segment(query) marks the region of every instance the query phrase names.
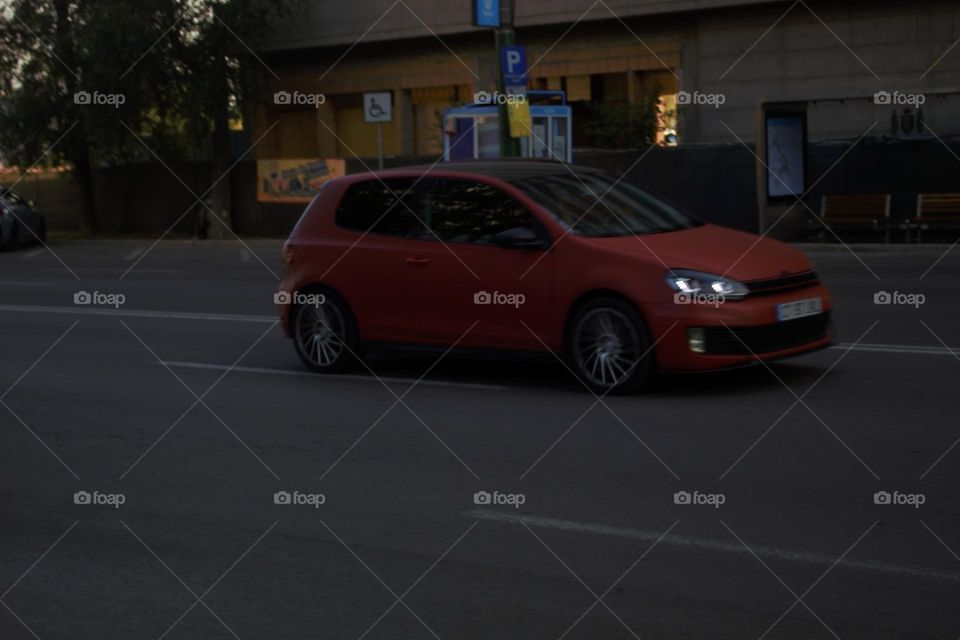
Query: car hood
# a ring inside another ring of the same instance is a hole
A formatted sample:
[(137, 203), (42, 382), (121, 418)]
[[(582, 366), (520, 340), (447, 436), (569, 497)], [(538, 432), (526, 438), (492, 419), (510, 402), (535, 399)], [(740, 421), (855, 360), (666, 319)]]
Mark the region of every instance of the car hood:
[(657, 234), (611, 238), (582, 238), (597, 247), (645, 258), (655, 264), (663, 264), (672, 269), (690, 269), (719, 274), (724, 274), (741, 281), (765, 279), (811, 270), (813, 265), (804, 253), (791, 245), (768, 238), (715, 225), (707, 224), (695, 228)]

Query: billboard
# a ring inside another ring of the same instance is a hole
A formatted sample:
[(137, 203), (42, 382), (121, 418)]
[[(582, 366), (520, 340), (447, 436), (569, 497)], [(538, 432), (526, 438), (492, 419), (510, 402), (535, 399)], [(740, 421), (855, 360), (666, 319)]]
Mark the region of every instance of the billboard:
[(257, 201), (262, 202), (285, 203), (308, 203), (316, 194), (323, 183), (330, 179), (346, 175), (345, 159), (262, 159), (257, 161)]

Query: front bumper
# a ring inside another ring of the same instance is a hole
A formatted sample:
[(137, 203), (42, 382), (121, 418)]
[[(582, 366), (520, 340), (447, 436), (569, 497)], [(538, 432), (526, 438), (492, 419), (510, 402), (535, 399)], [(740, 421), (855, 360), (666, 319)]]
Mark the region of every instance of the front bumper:
[[(791, 357), (830, 346), (833, 341), (831, 314), (832, 300), (827, 288), (819, 284), (781, 294), (750, 296), (740, 301), (730, 301), (718, 306), (665, 304), (652, 305), (646, 310), (654, 340), (659, 339), (655, 350), (658, 368), (663, 371), (690, 371), (720, 369), (757, 361), (766, 361)], [(794, 320), (778, 321), (775, 313), (778, 304), (818, 297), (822, 300), (823, 313)], [(702, 329), (702, 352), (695, 352), (690, 345), (690, 329)]]

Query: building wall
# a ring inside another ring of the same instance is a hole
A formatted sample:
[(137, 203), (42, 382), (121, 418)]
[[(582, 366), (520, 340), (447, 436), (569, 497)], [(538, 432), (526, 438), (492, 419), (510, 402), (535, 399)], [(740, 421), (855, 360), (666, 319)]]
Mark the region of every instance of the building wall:
[[(326, 0), (303, 0), (301, 8), (280, 21), (275, 31), (275, 35), (265, 48), (271, 51), (284, 51), (352, 44), (363, 34), (363, 42), (373, 42), (428, 37), (435, 34), (444, 36), (485, 31), (471, 26), (471, 0), (426, 0), (333, 2)], [(516, 25), (521, 28), (604, 20), (667, 15), (729, 7), (739, 7), (769, 4), (771, 0), (607, 0), (603, 3), (580, 0), (517, 0)]]
[[(710, 3), (737, 7), (692, 13), (662, 13), (666, 6), (693, 3), (637, 3), (637, 11), (660, 7), (652, 17), (598, 20), (598, 15), (572, 26), (518, 28), (518, 40), (527, 46), (532, 87), (540, 88), (567, 87), (570, 99), (592, 100), (590, 76), (607, 75), (605, 86), (618, 86), (635, 100), (646, 79), (635, 80), (637, 72), (657, 79), (668, 100), (676, 91), (722, 96), (724, 103), (718, 108), (708, 105), (678, 107), (681, 143), (756, 142), (761, 105), (768, 102), (797, 101), (807, 103), (810, 140), (855, 139), (876, 123), (871, 136), (888, 132), (892, 108), (872, 103), (876, 91), (923, 93), (927, 98), (924, 110), (927, 125), (940, 136), (960, 134), (960, 46), (943, 56), (960, 37), (960, 4), (946, 0), (855, 2), (810, 2), (805, 3)], [(386, 43), (372, 42), (369, 34), (353, 49), (312, 50), (308, 56), (279, 56), (271, 63), (283, 78), (270, 89), (322, 92), (337, 105), (357, 99), (363, 91), (390, 90), (407, 107), (387, 133), (387, 153), (405, 155), (438, 153), (438, 132), (431, 132), (437, 110), (470, 101), (473, 90), (494, 88), (496, 67), (490, 31), (445, 37), (443, 43), (432, 37)], [(263, 144), (257, 154), (289, 154), (313, 139), (321, 152), (343, 154), (349, 145), (365, 158), (374, 153), (372, 127), (363, 125), (347, 106), (311, 112), (325, 124), (312, 134), (304, 121), (278, 116), (275, 106), (265, 102), (257, 125), (261, 131), (279, 119), (272, 136), (297, 139), (295, 143)], [(344, 126), (351, 143), (323, 141)], [(534, 14), (539, 3), (520, 2)], [(406, 19), (418, 21), (399, 4), (393, 11), (406, 12)], [(357, 12), (376, 3), (356, 2)], [(315, 4), (307, 3), (307, 12), (317, 10)]]
[(888, 132), (891, 108), (873, 104), (874, 94), (879, 91), (928, 94), (925, 114), (929, 127), (940, 135), (960, 135), (960, 49), (955, 49), (934, 66), (935, 62), (960, 38), (960, 3), (922, 0), (913, 2), (882, 2), (860, 3), (809, 2), (816, 16), (800, 4), (784, 15), (784, 6), (756, 7), (748, 11), (705, 13), (698, 18), (683, 58), (682, 86), (686, 91), (725, 95), (726, 103), (720, 108), (701, 107), (681, 108), (682, 139), (699, 142), (729, 142), (733, 137), (727, 126), (746, 141), (755, 141), (758, 109), (763, 102), (799, 101), (808, 103), (808, 125), (811, 141), (857, 137), (879, 122), (872, 135)]

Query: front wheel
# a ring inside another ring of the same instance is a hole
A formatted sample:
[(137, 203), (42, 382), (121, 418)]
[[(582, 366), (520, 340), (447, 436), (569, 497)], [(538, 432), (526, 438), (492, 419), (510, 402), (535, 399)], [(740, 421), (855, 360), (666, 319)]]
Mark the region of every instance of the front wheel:
[(357, 347), (357, 334), (353, 317), (344, 300), (329, 290), (313, 289), (308, 292), (316, 295), (303, 295), (304, 303), (295, 307), (292, 319), (292, 330), (296, 351), (305, 364), (314, 371), (325, 373), (343, 372), (354, 364)]
[(573, 317), (568, 334), (567, 353), (577, 376), (596, 393), (611, 394), (625, 394), (637, 391), (645, 385), (653, 371), (653, 357), (650, 338), (642, 318), (635, 308), (626, 301), (612, 297), (603, 297), (592, 301), (581, 307)]

